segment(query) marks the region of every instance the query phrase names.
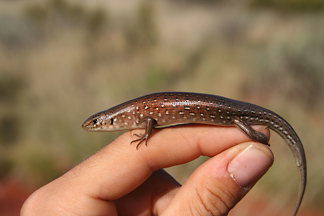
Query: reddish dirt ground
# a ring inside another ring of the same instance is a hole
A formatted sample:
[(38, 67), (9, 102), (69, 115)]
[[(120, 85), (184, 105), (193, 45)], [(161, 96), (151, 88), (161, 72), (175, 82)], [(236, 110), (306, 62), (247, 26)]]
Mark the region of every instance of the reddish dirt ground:
[[(228, 215), (229, 216), (257, 216), (261, 215), (266, 216), (290, 216), (292, 215), (294, 206), (287, 207), (279, 210), (275, 206), (271, 205), (271, 200), (265, 195), (261, 195), (256, 193), (250, 194), (251, 193), (247, 194), (245, 198), (238, 203), (235, 207)], [(307, 205), (306, 207), (302, 205), (297, 215), (300, 216), (324, 216), (324, 211), (322, 210), (318, 210), (318, 211), (310, 209), (307, 209)]]
[(18, 216), (20, 213), (20, 209), (22, 205), (27, 198), (32, 192), (32, 190), (31, 190), (26, 187), (20, 182), (16, 180), (15, 180), (7, 178), (0, 180), (0, 215), (3, 216)]

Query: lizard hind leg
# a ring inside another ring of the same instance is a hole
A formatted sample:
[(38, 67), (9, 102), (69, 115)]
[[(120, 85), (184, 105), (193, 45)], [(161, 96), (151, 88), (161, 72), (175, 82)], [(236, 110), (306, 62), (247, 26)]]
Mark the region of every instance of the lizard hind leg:
[(249, 124), (243, 121), (238, 118), (234, 120), (234, 124), (250, 138), (253, 140), (264, 144), (270, 146), (270, 144), (268, 142), (267, 138), (262, 132), (254, 130)]

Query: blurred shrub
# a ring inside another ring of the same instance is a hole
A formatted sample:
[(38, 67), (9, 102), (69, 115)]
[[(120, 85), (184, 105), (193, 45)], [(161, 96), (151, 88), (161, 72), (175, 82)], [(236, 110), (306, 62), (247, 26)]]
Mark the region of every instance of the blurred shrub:
[(31, 45), (34, 40), (35, 40), (37, 32), (35, 30), (29, 21), (18, 16), (15, 16), (4, 13), (0, 13), (0, 44), (4, 47), (10, 49), (17, 49)]
[(98, 9), (94, 11), (89, 13), (88, 16), (87, 22), (88, 28), (90, 33), (95, 34), (99, 33), (104, 27), (104, 25), (107, 21), (107, 17), (106, 12), (100, 9)]
[[(27, 143), (29, 144), (20, 146), (20, 150), (13, 153), (9, 158), (9, 162), (6, 163), (8, 167), (17, 171), (17, 167), (19, 167), (19, 171), (21, 175), (24, 175), (24, 181), (34, 186), (38, 186), (44, 184), (44, 182), (48, 182), (51, 181), (61, 174), (61, 169), (58, 164), (65, 158), (57, 158), (53, 155), (49, 146), (43, 145), (45, 146), (36, 146), (35, 143)], [(14, 160), (14, 167), (9, 163)]]
[(319, 11), (323, 10), (324, 6), (324, 1), (322, 0), (252, 0), (250, 4), (254, 7), (263, 7), (270, 8), (278, 10), (285, 12), (310, 12)]
[(7, 175), (14, 167), (14, 163), (15, 164), (13, 160), (7, 159), (9, 158), (5, 156), (1, 154), (0, 153), (1, 158), (0, 156), (0, 165), (1, 163), (0, 170), (0, 179)]
[(324, 56), (324, 31), (319, 30), (316, 34), (311, 33), (318, 27), (309, 25), (307, 30), (302, 34), (296, 35), (290, 39), (283, 38), (279, 40), (274, 40), (270, 41), (264, 46), (258, 46), (254, 47), (255, 50), (248, 55), (253, 63), (253, 70), (255, 74), (254, 79), (254, 84), (252, 87), (248, 81), (244, 87), (244, 95), (251, 95), (256, 94), (267, 95), (270, 91), (276, 98), (282, 97), (283, 91), (286, 98), (307, 110), (315, 110), (320, 111), (324, 109), (324, 102), (322, 99), (324, 96), (324, 72), (323, 74), (324, 62), (321, 57)]
[(21, 135), (21, 122), (19, 117), (19, 113), (16, 112), (13, 108), (17, 103), (20, 98), (22, 92), (26, 85), (26, 81), (24, 80), (22, 76), (15, 75), (15, 73), (11, 72), (5, 72), (1, 71), (0, 76), (0, 102), (1, 106), (0, 125), (0, 145), (7, 145), (15, 143)]
[(143, 49), (148, 48), (154, 45), (157, 41), (157, 36), (155, 20), (154, 13), (155, 15), (154, 8), (152, 3), (148, 1), (144, 1), (143, 3), (139, 5), (137, 12), (137, 17), (133, 20), (128, 20), (130, 23), (124, 26), (124, 35), (128, 45), (132, 50), (137, 49)]
[(22, 76), (15, 75), (16, 73), (9, 71), (0, 69), (0, 93), (1, 91), (0, 98), (0, 104), (11, 104), (15, 103), (18, 98), (19, 97), (22, 90), (25, 86), (26, 84), (26, 80), (24, 80)]
[(9, 146), (9, 145), (14, 143), (18, 140), (21, 135), (21, 123), (22, 123), (19, 118), (18, 115), (14, 114), (10, 115), (5, 115), (0, 117), (0, 141), (1, 145)]
[[(287, 50), (284, 52), (284, 56), (287, 69), (291, 76), (294, 80), (292, 90), (294, 92), (290, 92), (292, 99), (297, 100), (306, 106), (308, 110), (319, 109), (324, 109), (322, 97), (324, 99), (324, 74), (322, 70), (324, 67), (324, 63), (322, 59), (318, 58), (320, 56), (324, 56), (324, 41), (320, 39), (321, 40), (307, 40), (309, 44), (305, 44), (299, 51), (293, 50)], [(312, 52), (316, 50), (323, 52), (314, 55), (314, 53)]]
[(78, 3), (74, 3), (64, 0), (52, 0), (44, 4), (32, 4), (25, 8), (25, 16), (34, 23), (38, 27), (44, 30), (53, 30), (57, 28), (68, 27), (88, 27), (84, 29), (87, 29), (91, 33), (95, 33), (102, 29), (106, 20), (106, 12), (100, 9), (93, 10), (87, 9), (82, 5)]

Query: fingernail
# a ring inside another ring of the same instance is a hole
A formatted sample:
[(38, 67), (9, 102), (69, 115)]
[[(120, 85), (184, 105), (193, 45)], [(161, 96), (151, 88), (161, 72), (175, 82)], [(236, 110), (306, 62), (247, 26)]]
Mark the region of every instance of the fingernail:
[(261, 149), (253, 145), (251, 145), (242, 151), (229, 163), (228, 167), (228, 171), (231, 175), (234, 180), (243, 188), (250, 189), (267, 171), (271, 166), (273, 162), (272, 155), (270, 151), (266, 152), (265, 153), (266, 149)]

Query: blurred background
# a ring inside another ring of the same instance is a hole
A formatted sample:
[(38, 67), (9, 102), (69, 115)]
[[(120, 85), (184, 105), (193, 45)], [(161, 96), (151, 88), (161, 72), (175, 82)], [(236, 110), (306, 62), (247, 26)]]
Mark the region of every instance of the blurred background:
[[(309, 172), (308, 185), (300, 215), (324, 215), (323, 201), (324, 197), (324, 150), (323, 146), (324, 134), (324, 0), (258, 0), (230, 1), (192, 0), (166, 1), (70, 0), (17, 0), (13, 1), (0, 1), (0, 216), (18, 215), (23, 202), (33, 191), (63, 174), (117, 137), (122, 132), (106, 133), (90, 133), (81, 129), (81, 125), (88, 116), (130, 99), (149, 93), (160, 91), (186, 91), (216, 94), (261, 105), (277, 112), (292, 124), (303, 142), (307, 156)], [(273, 133), (270, 142), (276, 158), (274, 165), (244, 200), (240, 202), (230, 215), (291, 215), (296, 202), (298, 183), (296, 166), (290, 149), (280, 137)], [(166, 169), (181, 183), (207, 158), (202, 157), (190, 163)]]

